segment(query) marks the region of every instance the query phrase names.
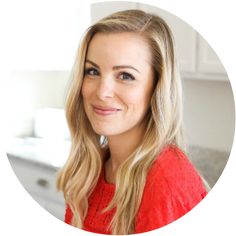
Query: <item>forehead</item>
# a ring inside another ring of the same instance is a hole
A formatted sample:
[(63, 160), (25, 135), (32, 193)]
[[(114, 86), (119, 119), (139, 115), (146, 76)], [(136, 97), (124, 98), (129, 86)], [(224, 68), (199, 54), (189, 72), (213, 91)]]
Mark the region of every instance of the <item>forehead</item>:
[(98, 60), (102, 63), (103, 62), (109, 63), (108, 62), (117, 64), (124, 63), (129, 63), (138, 64), (142, 65), (143, 63), (150, 64), (151, 58), (151, 52), (148, 44), (143, 37), (135, 33), (130, 33), (124, 32), (126, 33), (99, 33), (95, 34), (90, 43), (88, 47), (87, 58), (91, 60)]

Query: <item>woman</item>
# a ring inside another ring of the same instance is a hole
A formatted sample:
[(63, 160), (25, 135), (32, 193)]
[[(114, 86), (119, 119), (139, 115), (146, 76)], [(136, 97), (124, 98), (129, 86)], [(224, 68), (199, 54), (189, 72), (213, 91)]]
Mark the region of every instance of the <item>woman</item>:
[(103, 19), (88, 29), (81, 44), (75, 64), (73, 79), (67, 100), (66, 113), (72, 141), (71, 151), (68, 159), (58, 176), (58, 189), (63, 191), (67, 207), (65, 217), (65, 222), (79, 228), (93, 232), (107, 234), (129, 234), (145, 232), (161, 227), (174, 221), (189, 211), (205, 197), (206, 191), (200, 177), (183, 152), (182, 139), (182, 122), (181, 85), (176, 63), (172, 35), (168, 26), (161, 18), (138, 10), (129, 10), (115, 13)]

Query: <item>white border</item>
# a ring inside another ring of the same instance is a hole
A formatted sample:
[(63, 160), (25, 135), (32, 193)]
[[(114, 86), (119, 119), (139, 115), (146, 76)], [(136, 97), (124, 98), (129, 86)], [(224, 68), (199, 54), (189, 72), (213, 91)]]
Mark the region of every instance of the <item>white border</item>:
[[(56, 235), (58, 236), (83, 234), (88, 235), (94, 235), (83, 231), (81, 231), (62, 223), (44, 210), (29, 196), (19, 183), (14, 174), (6, 158), (4, 150), (5, 137), (4, 128), (4, 120), (1, 114), (1, 143), (0, 174), (1, 198), (0, 202), (1, 206), (0, 222), (1, 222), (0, 235), (22, 235), (29, 236)], [(235, 62), (236, 42), (234, 22), (236, 22), (234, 2), (226, 0), (222, 1), (198, 0), (199, 1), (187, 0), (166, 0), (144, 1), (139, 2), (151, 4), (175, 14), (191, 25), (205, 38), (214, 49), (219, 56), (227, 71), (235, 95), (235, 79), (236, 75)], [(148, 233), (148, 235), (160, 235), (165, 236), (173, 235), (177, 236), (222, 235), (234, 235), (236, 232), (234, 214), (236, 210), (236, 190), (234, 181), (236, 178), (236, 173), (235, 168), (236, 164), (235, 155), (235, 145), (234, 145), (227, 165), (223, 174), (213, 189), (206, 198), (200, 204), (184, 217), (169, 225), (158, 230)], [(4, 88), (1, 92), (1, 104), (3, 109), (7, 103), (4, 99)], [(1, 84), (8, 73), (1, 72)], [(23, 5), (27, 8), (27, 1), (16, 1)], [(13, 8), (15, 1), (6, 1)], [(40, 1), (46, 6), (49, 1)], [(10, 8), (8, 8), (5, 14), (10, 14)], [(67, 5), (72, 3), (69, 1), (63, 1)], [(5, 29), (7, 29), (7, 22), (0, 21), (5, 24)], [(55, 5), (57, 8), (57, 1), (53, 1)], [(4, 59), (1, 59), (1, 67)], [(3, 33), (7, 34), (7, 30)]]

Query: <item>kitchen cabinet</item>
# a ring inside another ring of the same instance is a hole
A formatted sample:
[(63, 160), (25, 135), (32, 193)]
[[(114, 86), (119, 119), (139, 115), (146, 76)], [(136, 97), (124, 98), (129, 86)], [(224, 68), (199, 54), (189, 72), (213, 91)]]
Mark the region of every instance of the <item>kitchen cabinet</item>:
[(25, 160), (22, 158), (16, 157), (8, 154), (8, 158), (13, 169), (17, 177), (22, 185), (32, 197), (35, 201), (39, 203), (42, 207), (57, 218), (63, 221), (64, 219), (65, 207), (63, 195), (62, 193), (56, 190), (56, 177), (57, 169), (51, 166), (38, 163), (33, 161)]
[(227, 80), (228, 80), (227, 75), (222, 64), (220, 60), (214, 51), (204, 39), (189, 25), (176, 16), (161, 9), (157, 8), (153, 6), (140, 3), (122, 2), (104, 2), (100, 3), (96, 3), (91, 5), (91, 22), (94, 23), (101, 18), (119, 10), (134, 9), (138, 9), (143, 10), (147, 12), (156, 14), (160, 16), (167, 22), (171, 29), (174, 35), (177, 57), (181, 75), (185, 79)]
[(143, 10), (146, 12), (156, 14), (164, 19), (167, 23), (171, 29), (174, 37), (178, 61), (181, 72), (194, 73), (196, 68), (195, 69), (196, 61), (196, 32), (194, 29), (184, 22), (179, 18), (174, 15), (167, 12), (158, 8), (143, 4), (138, 4), (138, 9)]
[(197, 68), (198, 71), (204, 73), (211, 73), (226, 74), (226, 72), (219, 58), (215, 52), (206, 41), (204, 38), (199, 35), (198, 36), (198, 59), (199, 57)]

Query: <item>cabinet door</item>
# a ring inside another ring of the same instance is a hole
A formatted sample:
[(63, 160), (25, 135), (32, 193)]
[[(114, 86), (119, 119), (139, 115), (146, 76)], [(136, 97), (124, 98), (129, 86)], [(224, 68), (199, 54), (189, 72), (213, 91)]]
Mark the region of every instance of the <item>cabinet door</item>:
[(138, 3), (124, 2), (102, 2), (104, 3), (91, 4), (91, 14), (92, 20), (91, 18), (92, 23), (96, 22), (96, 21), (105, 16), (117, 11), (129, 9), (139, 9), (148, 12), (156, 14), (162, 17), (169, 25), (173, 32), (176, 44), (177, 57), (181, 72), (195, 72), (196, 44), (196, 32), (188, 25), (177, 17), (162, 10), (158, 8), (143, 4)]
[(198, 36), (198, 60), (197, 67), (199, 72), (206, 73), (211, 73), (226, 74), (226, 72), (219, 58), (215, 52), (206, 41), (204, 38), (199, 35)]
[(163, 18), (167, 23), (171, 29), (173, 33), (176, 47), (177, 58), (181, 73), (188, 73), (195, 72), (196, 66), (196, 44), (197, 34), (196, 32), (193, 28), (176, 16), (165, 11), (150, 5), (138, 4), (138, 9), (143, 10), (147, 12), (155, 14)]
[(48, 212), (55, 217), (63, 221), (64, 221), (65, 209), (65, 204), (61, 203), (58, 203), (50, 200), (46, 198), (45, 198), (33, 193), (31, 193), (31, 197), (42, 207)]
[(10, 157), (9, 160), (14, 171), (19, 180), (26, 190), (31, 194), (35, 196), (37, 195), (43, 199), (53, 201), (58, 203), (59, 204), (64, 204), (64, 198), (62, 193), (61, 192), (57, 192), (56, 187), (56, 172), (52, 169), (37, 165), (32, 162), (24, 160), (22, 160), (19, 158), (14, 158)]
[(57, 202), (51, 201), (47, 201), (46, 204), (45, 209), (54, 216), (59, 219), (63, 221), (64, 221), (65, 209), (65, 205), (63, 204), (58, 204)]
[(9, 160), (14, 171), (19, 180), (24, 187), (35, 201), (50, 213), (59, 219), (63, 221), (64, 220), (65, 206), (64, 199), (62, 193), (57, 192), (55, 184), (56, 176), (55, 170), (48, 168), (36, 165), (33, 162), (27, 161), (12, 157), (9, 157)]

